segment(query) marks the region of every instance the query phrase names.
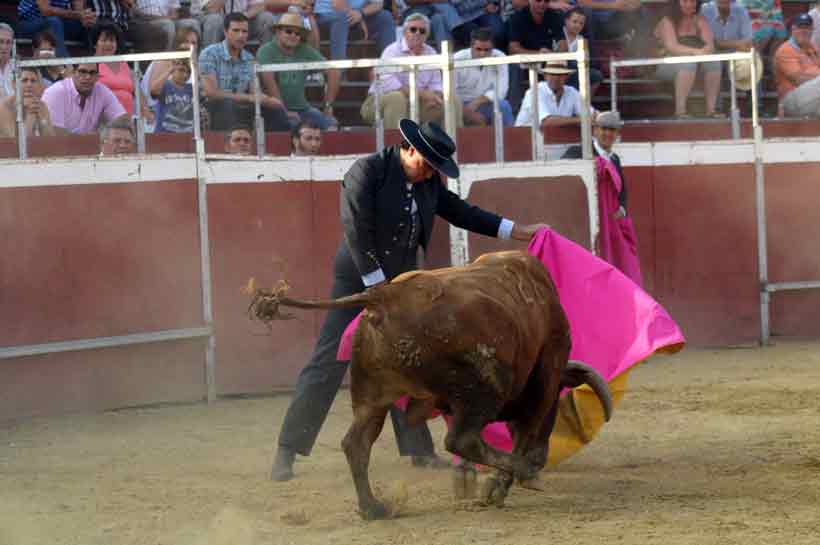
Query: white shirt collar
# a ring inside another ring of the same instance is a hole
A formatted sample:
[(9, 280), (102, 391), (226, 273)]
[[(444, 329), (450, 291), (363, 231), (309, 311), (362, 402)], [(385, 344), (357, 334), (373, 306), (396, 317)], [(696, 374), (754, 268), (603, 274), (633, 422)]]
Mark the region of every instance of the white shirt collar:
[(600, 145), (597, 141), (597, 139), (593, 138), (592, 142), (595, 149), (599, 155), (611, 161), (613, 153), (612, 152), (608, 152), (602, 147)]

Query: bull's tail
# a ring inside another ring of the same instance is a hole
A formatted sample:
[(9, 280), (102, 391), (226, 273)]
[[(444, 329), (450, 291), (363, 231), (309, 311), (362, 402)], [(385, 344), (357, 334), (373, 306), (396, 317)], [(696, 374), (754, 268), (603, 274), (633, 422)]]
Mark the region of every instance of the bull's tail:
[(285, 282), (281, 280), (272, 290), (256, 289), (251, 292), (252, 299), (247, 311), (251, 318), (267, 323), (275, 320), (292, 318), (292, 315), (281, 312), (280, 307), (290, 307), (308, 309), (332, 309), (365, 306), (373, 300), (373, 292), (369, 291), (335, 299), (313, 301), (293, 298), (285, 296), (290, 286)]
[(609, 421), (611, 417), (613, 408), (613, 403), (611, 393), (607, 383), (599, 373), (592, 367), (582, 362), (575, 360), (569, 360), (561, 375), (561, 384), (563, 387), (574, 388), (584, 384), (588, 384), (596, 394), (601, 402), (604, 412), (605, 420)]

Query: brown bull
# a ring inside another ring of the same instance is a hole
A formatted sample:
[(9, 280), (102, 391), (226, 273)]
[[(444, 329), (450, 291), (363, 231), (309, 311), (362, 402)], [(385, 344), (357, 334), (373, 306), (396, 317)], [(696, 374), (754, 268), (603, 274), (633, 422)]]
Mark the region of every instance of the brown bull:
[[(435, 408), (452, 417), (445, 441), (445, 449), (472, 462), (494, 467), (499, 473), (484, 490), (484, 501), (502, 505), (514, 478), (523, 483), (531, 481), (546, 464), (548, 441), (554, 425), (561, 387), (590, 383), (603, 403), (607, 420), (612, 408), (607, 384), (592, 368), (568, 360), (571, 345), (569, 325), (548, 272), (538, 259), (519, 251), (484, 254), (473, 263), (464, 267), (409, 272), (360, 294), (329, 301), (308, 302), (259, 291), (252, 306), (256, 316), (266, 321), (280, 316), (278, 305), (308, 308), (366, 307), (354, 338), (351, 366), (351, 392), (354, 420), (342, 443), (352, 472), (362, 516), (369, 519), (387, 517), (386, 507), (372, 494), (368, 474), (371, 446), (381, 432), (389, 407), (402, 396), (409, 395), (408, 419), (415, 424)], [(481, 437), (481, 430), (492, 421), (507, 421), (515, 439), (512, 454), (489, 447)]]

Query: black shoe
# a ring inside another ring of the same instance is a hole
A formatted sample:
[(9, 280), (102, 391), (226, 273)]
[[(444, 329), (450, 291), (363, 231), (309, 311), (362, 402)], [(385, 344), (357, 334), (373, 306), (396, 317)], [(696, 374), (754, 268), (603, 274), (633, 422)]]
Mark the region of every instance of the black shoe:
[(295, 458), (295, 452), (285, 447), (279, 446), (273, 465), (270, 476), (271, 480), (282, 482), (291, 480), (294, 476), (293, 469), (293, 465)]
[(433, 469), (447, 469), (452, 467), (452, 464), (447, 460), (440, 457), (437, 454), (418, 456), (412, 456), (412, 466)]

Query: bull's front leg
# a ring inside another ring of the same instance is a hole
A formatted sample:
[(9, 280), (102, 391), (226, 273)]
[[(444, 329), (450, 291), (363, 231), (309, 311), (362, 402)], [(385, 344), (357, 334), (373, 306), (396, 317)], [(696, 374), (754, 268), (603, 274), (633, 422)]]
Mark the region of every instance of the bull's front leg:
[(348, 432), (341, 443), (348, 461), (357, 493), (360, 515), (367, 520), (387, 518), (388, 514), (386, 506), (375, 497), (370, 486), (368, 470), (372, 447), (381, 432), (389, 407), (372, 407), (362, 404), (354, 405), (354, 420)]
[(475, 497), (477, 490), (477, 469), (475, 464), (462, 458), (453, 471), (453, 485), (454, 495), (457, 500), (470, 499)]

